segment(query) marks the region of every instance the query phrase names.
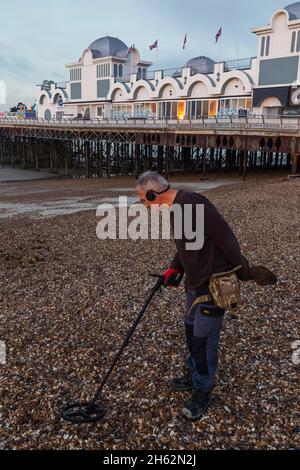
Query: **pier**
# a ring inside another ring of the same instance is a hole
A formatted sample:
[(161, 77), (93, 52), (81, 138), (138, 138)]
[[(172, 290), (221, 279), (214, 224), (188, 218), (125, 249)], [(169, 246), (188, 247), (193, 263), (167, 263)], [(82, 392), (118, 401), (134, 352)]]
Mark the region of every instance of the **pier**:
[(67, 176), (104, 177), (131, 175), (137, 176), (148, 169), (154, 169), (168, 176), (176, 174), (198, 174), (205, 177), (207, 173), (216, 171), (220, 172), (237, 171), (245, 180), (248, 170), (263, 171), (274, 169), (286, 169), (288, 173), (296, 174), (299, 166), (300, 144), (300, 118), (267, 118), (260, 116), (251, 118), (203, 118), (195, 120), (168, 120), (146, 119), (102, 120), (98, 119), (84, 120), (22, 120), (15, 118), (4, 118), (0, 120), (0, 164), (26, 169), (47, 170)]

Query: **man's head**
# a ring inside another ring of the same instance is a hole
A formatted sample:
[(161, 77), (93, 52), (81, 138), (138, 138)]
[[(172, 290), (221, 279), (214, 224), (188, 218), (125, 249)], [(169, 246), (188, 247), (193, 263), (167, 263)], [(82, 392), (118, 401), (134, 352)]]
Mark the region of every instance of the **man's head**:
[(139, 198), (142, 203), (149, 207), (154, 204), (157, 205), (167, 204), (167, 205), (171, 206), (175, 197), (176, 193), (170, 186), (166, 179), (157, 172), (148, 171), (139, 177), (137, 183), (137, 193)]

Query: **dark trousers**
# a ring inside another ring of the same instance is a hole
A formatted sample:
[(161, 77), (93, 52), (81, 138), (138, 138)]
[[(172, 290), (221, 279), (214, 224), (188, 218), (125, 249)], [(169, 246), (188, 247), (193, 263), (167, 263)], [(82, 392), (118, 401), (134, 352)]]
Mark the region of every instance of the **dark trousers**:
[(218, 354), (220, 337), (225, 310), (215, 306), (213, 302), (209, 302), (197, 305), (190, 311), (192, 304), (198, 295), (204, 295), (208, 293), (208, 288), (207, 286), (198, 292), (187, 288), (187, 297), (185, 321), (185, 325), (186, 339), (189, 352), (189, 356), (187, 362), (187, 366), (191, 371), (194, 388), (199, 389), (204, 392), (212, 390), (214, 386), (215, 376), (218, 365)]

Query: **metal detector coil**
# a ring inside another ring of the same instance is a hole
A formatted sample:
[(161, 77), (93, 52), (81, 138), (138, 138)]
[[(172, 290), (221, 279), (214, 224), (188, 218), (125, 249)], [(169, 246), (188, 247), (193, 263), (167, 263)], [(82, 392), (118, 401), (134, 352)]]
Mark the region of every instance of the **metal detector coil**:
[(63, 419), (70, 422), (75, 424), (90, 423), (95, 422), (101, 420), (105, 416), (106, 412), (106, 406), (102, 403), (80, 402), (82, 403), (77, 403), (65, 405), (61, 410), (61, 415)]

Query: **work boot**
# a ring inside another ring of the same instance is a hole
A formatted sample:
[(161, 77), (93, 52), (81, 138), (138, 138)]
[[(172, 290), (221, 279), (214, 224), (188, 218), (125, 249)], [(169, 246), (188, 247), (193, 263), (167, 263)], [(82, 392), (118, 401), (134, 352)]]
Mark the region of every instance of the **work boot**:
[(196, 420), (201, 418), (210, 405), (212, 401), (212, 396), (211, 391), (205, 393), (198, 389), (195, 389), (193, 393), (191, 398), (187, 402), (182, 410), (182, 415), (186, 418), (190, 420)]
[(173, 378), (171, 381), (171, 389), (174, 391), (188, 391), (193, 390), (193, 389), (192, 373), (190, 371), (182, 377), (180, 378)]

